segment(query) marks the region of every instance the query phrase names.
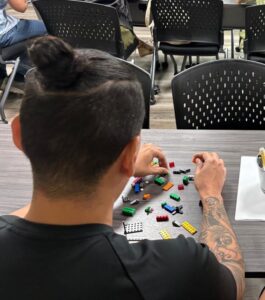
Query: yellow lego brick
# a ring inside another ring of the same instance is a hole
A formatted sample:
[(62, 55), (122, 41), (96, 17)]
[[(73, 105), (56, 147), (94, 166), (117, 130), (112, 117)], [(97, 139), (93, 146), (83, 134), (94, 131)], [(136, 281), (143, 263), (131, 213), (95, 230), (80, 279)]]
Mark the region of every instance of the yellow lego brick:
[(187, 230), (190, 234), (194, 235), (197, 231), (197, 229), (191, 225), (188, 221), (185, 221), (181, 224), (183, 228)]
[(159, 232), (161, 236), (164, 240), (171, 239), (171, 235), (165, 230), (162, 230)]

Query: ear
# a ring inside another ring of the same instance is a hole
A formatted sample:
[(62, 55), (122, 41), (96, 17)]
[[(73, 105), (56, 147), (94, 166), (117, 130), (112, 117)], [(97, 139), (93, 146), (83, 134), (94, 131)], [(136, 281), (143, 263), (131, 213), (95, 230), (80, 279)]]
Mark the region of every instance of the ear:
[(13, 120), (12, 119), (11, 126), (12, 132), (13, 142), (18, 149), (22, 151), (23, 151), (23, 149), (21, 139), (21, 133), (20, 118), (18, 114)]
[(135, 164), (140, 147), (140, 144), (141, 140), (140, 135), (136, 136), (127, 144), (127, 145), (124, 149), (121, 156), (121, 172), (125, 174), (128, 177), (132, 177), (135, 172)]

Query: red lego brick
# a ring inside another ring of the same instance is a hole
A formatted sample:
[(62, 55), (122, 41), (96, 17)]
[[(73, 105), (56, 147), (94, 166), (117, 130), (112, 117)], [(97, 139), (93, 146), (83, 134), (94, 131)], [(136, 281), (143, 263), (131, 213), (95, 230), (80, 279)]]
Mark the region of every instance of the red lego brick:
[(183, 184), (179, 184), (178, 186), (178, 190), (184, 190), (184, 185)]
[(169, 162), (169, 166), (170, 168), (174, 168), (175, 167), (175, 163), (173, 162)]
[(168, 221), (169, 219), (167, 215), (160, 215), (156, 217), (157, 222), (159, 222)]

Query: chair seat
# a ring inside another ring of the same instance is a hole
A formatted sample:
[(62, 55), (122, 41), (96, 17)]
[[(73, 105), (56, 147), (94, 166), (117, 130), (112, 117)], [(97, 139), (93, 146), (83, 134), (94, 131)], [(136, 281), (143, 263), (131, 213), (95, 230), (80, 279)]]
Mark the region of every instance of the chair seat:
[(1, 55), (3, 60), (8, 60), (15, 59), (19, 56), (25, 51), (26, 51), (27, 47), (27, 41), (22, 41), (24, 42), (20, 42), (11, 46), (6, 47), (1, 49)]
[(206, 56), (217, 55), (219, 51), (219, 47), (217, 45), (213, 45), (200, 43), (192, 43), (180, 45), (175, 45), (163, 42), (161, 42), (158, 50), (162, 50), (165, 54), (174, 55), (180, 55), (201, 56)]

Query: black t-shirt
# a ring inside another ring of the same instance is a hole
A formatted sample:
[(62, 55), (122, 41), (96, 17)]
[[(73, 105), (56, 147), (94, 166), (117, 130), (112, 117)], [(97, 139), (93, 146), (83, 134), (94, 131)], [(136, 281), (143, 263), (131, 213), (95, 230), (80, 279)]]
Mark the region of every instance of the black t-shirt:
[(106, 225), (98, 224), (67, 226), (37, 224), (12, 216), (1, 216), (0, 221), (0, 299), (41, 300), (73, 300), (89, 300), (114, 300), (119, 299), (130, 300), (147, 299), (145, 300), (197, 299), (201, 300), (212, 299), (216, 300), (223, 299), (227, 300), (236, 299), (236, 288), (234, 279), (230, 271), (216, 260), (215, 256), (209, 251), (208, 247), (195, 242), (192, 238), (179, 237), (171, 240), (159, 240), (155, 241), (145, 240), (135, 244), (129, 244), (126, 238), (113, 232), (112, 228)]

